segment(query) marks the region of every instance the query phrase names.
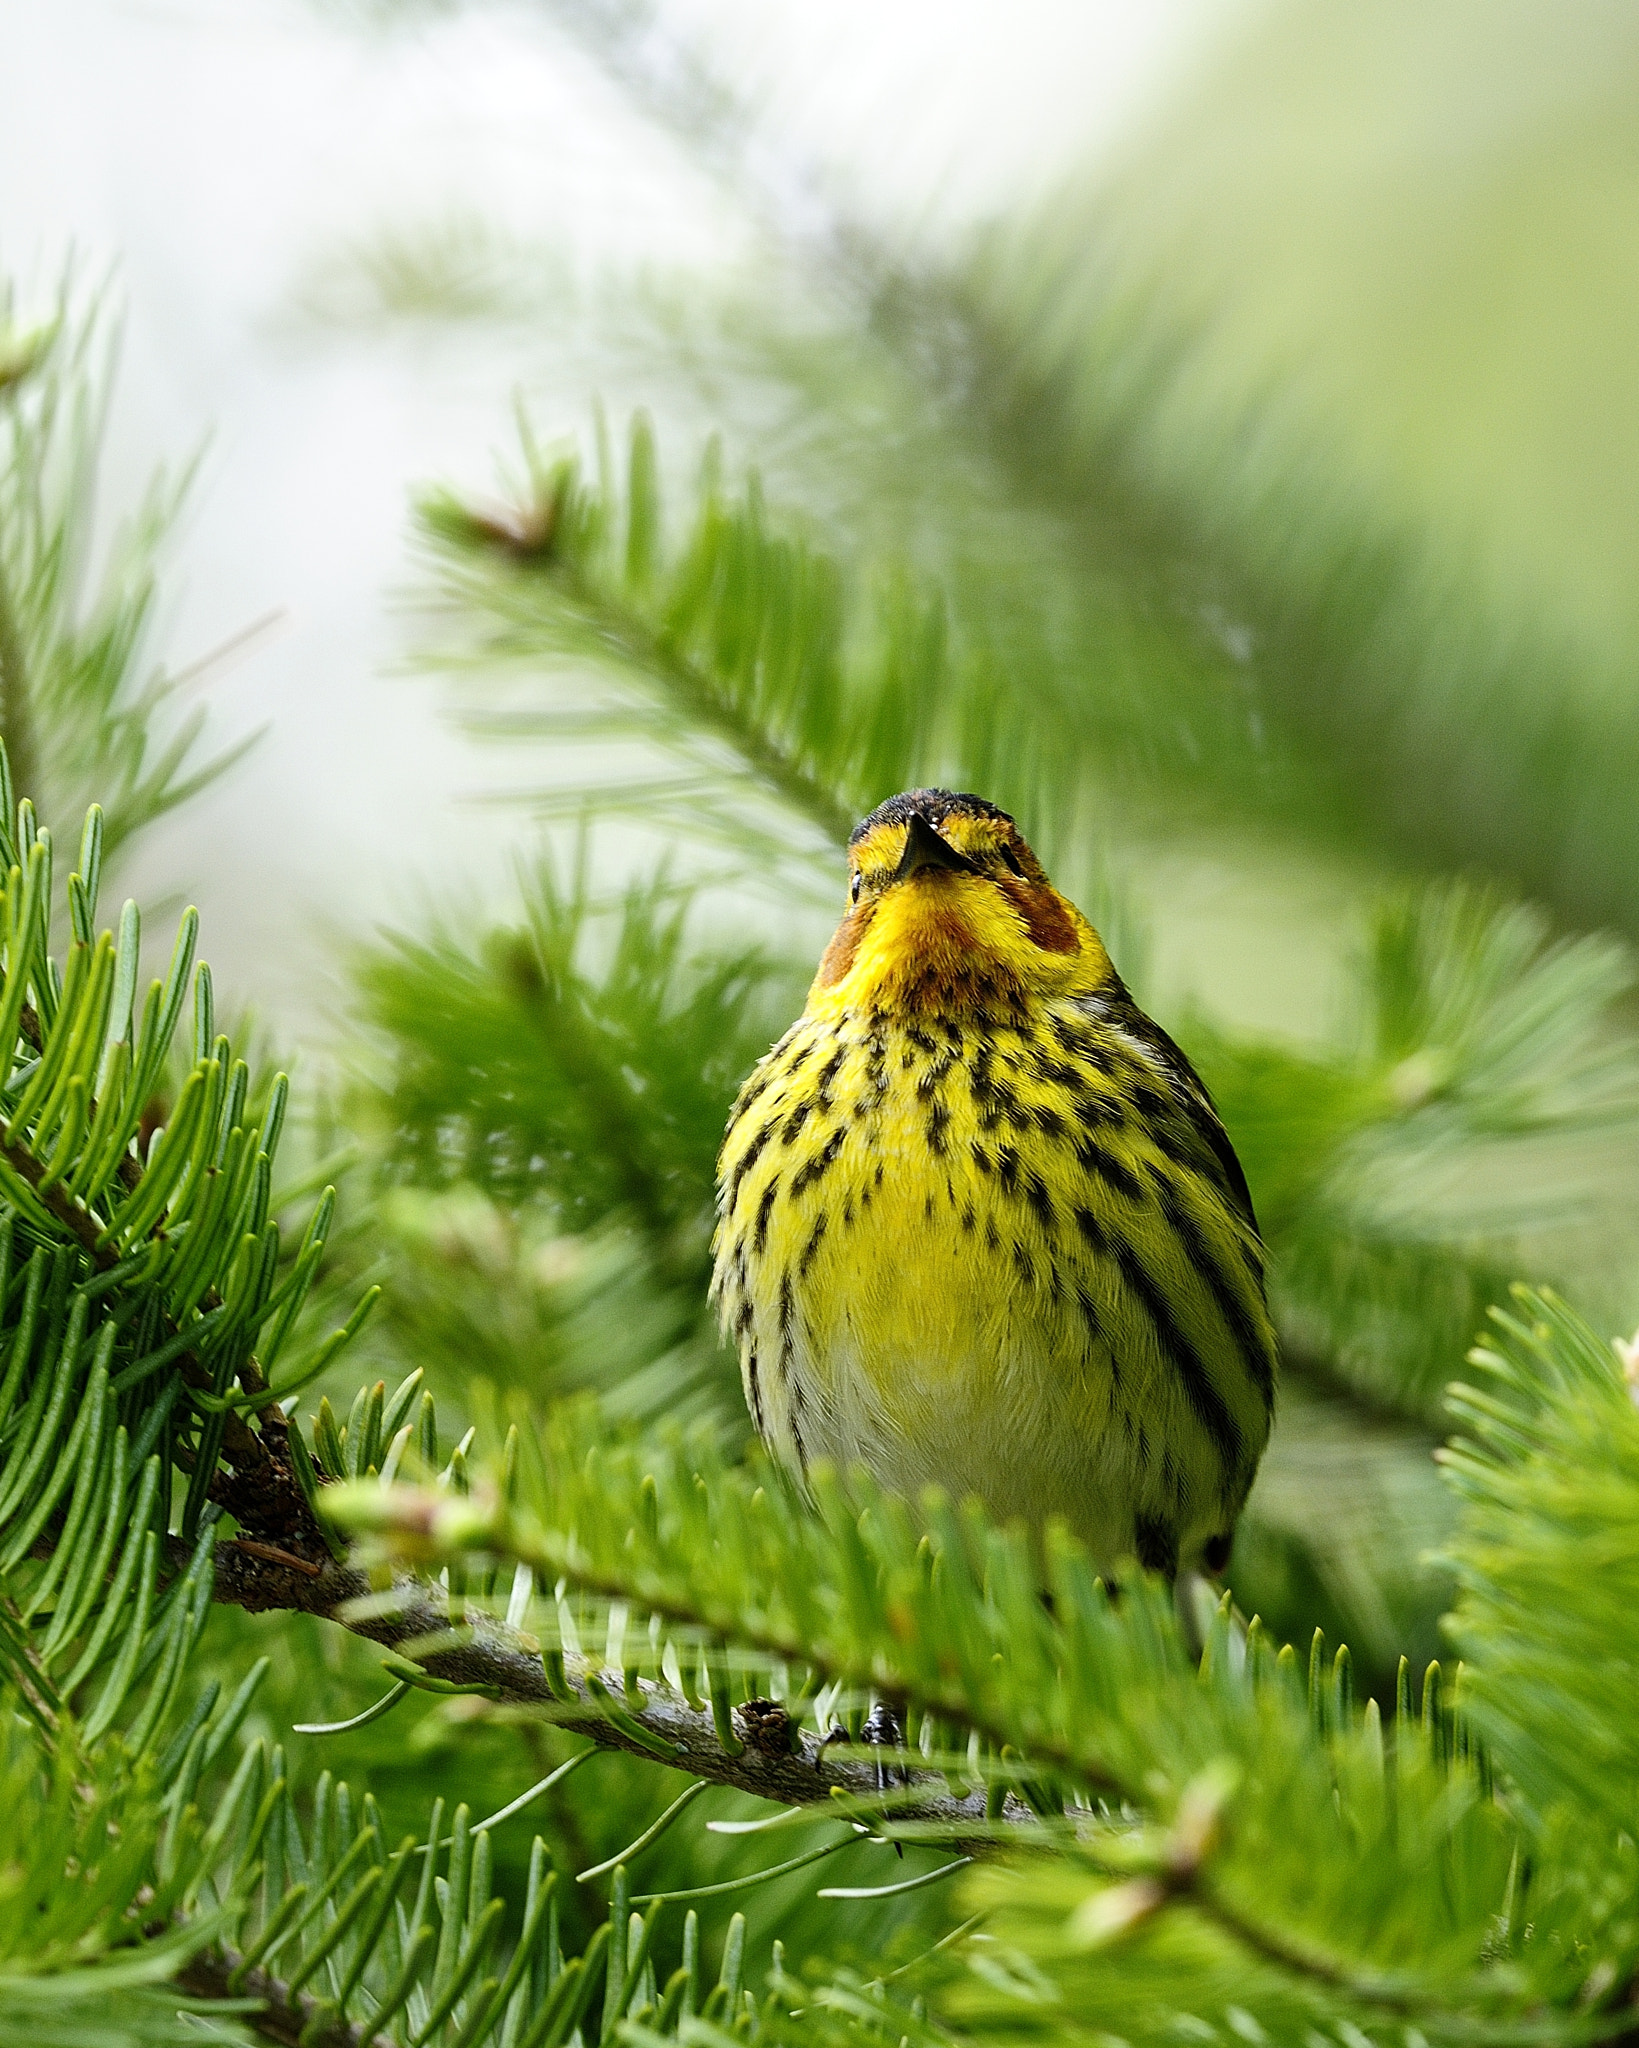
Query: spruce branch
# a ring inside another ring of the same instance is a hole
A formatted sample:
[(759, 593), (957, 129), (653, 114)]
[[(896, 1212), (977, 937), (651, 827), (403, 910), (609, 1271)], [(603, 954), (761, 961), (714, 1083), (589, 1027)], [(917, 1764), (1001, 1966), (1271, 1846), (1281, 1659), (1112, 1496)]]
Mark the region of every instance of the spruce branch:
[(1334, 1044), (1316, 1053), (1234, 1035), (1197, 1016), (1183, 1034), (1234, 1136), (1269, 1248), (1271, 1292), (1288, 1354), (1323, 1384), (1342, 1383), (1357, 1399), (1438, 1428), (1449, 1370), (1525, 1258), (1549, 1272), (1565, 1253), (1536, 1248), (1554, 1232), (1613, 1209), (1616, 1192), (1607, 1158), (1573, 1148), (1631, 1130), (1639, 1116), (1639, 1042), (1625, 1013), (1636, 974), (1630, 949), (1609, 935), (1556, 936), (1542, 911), (1474, 883), (1453, 882), (1391, 892), (1374, 906), (1351, 965), (1348, 1017)]
[[(1031, 1804), (1010, 1797), (1001, 1827), (982, 1787), (960, 1798), (934, 1789), (942, 1781), (934, 1772), (907, 1773), (901, 1786), (883, 1793), (881, 1762), (847, 1755), (805, 1730), (790, 1752), (757, 1751), (747, 1742), (738, 1758), (725, 1750), (711, 1710), (693, 1709), (671, 1686), (628, 1675), (620, 1685), (600, 1679), (598, 1660), (562, 1652), (549, 1682), (538, 1648), (489, 1620), (470, 1615), (452, 1643), (449, 1610), (433, 1590), (402, 1581), (386, 1603), (357, 1566), (336, 1566), (311, 1589), (274, 1583), (237, 1562), (218, 1567), (217, 1596), (250, 1607), (299, 1605), (387, 1647), (403, 1646), (435, 1681), (537, 1709), (565, 1732), (688, 1772), (692, 1777), (819, 1813), (838, 1810), (855, 1818), (876, 1815), (878, 1831), (910, 1841), (931, 1842), (971, 1859), (1005, 1858), (1030, 1844), (1049, 1854), (1064, 1838), (1039, 1830)], [(1157, 1872), (1136, 1882), (1143, 1917), (1172, 1905), (1186, 1907), (1264, 1963), (1294, 1978), (1344, 1993), (1363, 2017), (1438, 2018), (1459, 2003), (1459, 1992), (1486, 1999), (1480, 1983), (1458, 1984), (1418, 1969), (1384, 1970), (1253, 1908), (1241, 1888), (1216, 1881), (1210, 1870), (1225, 1788), (1209, 1785), (1187, 1792), (1177, 1821), (1141, 1868)], [(1133, 1849), (1113, 1846), (1105, 1863), (1082, 1825), (1079, 1855), (1086, 1868), (1133, 1881)], [(1534, 2023), (1515, 2029), (1500, 2021), (1492, 2038), (1508, 2041), (1536, 2039)], [(424, 1513), (413, 1522), (418, 1536), (429, 1537), (434, 1528)], [(406, 1503), (397, 1523), (407, 1533), (414, 1511)], [(451, 1502), (446, 1535), (463, 1505)]]
[[(851, 624), (849, 582), (837, 560), (809, 541), (799, 522), (770, 513), (755, 475), (735, 498), (723, 491), (715, 448), (708, 455), (695, 516), (669, 556), (652, 429), (643, 414), (633, 421), (625, 484), (586, 481), (573, 457), (546, 464), (524, 429), (525, 474), (509, 509), (470, 506), (447, 492), (425, 498), (421, 510), (446, 608), (482, 624), (475, 646), (440, 657), (440, 665), (592, 667), (602, 680), (559, 707), (532, 698), (496, 710), (469, 691), (462, 712), (477, 732), (576, 743), (621, 741), (633, 767), (622, 782), (573, 789), (573, 809), (582, 815), (640, 813), (736, 853), (748, 868), (812, 888), (862, 814), (897, 788), (937, 778), (963, 756), (962, 735), (992, 728), (991, 683), (980, 652), (952, 647), (945, 596), (901, 565), (880, 571)], [(1021, 803), (1056, 773), (1054, 796), (1033, 805), (1040, 831), (1070, 803), (1073, 773), (1028, 718), (989, 765), (997, 794)], [(538, 791), (531, 801), (549, 813), (557, 799)]]
[(94, 796), (106, 804), (110, 855), (134, 834), (225, 773), (260, 737), (256, 733), (201, 759), (205, 710), (178, 705), (189, 675), (170, 673), (147, 657), (158, 594), (157, 562), (191, 483), (192, 463), (173, 478), (160, 473), (116, 534), (94, 581), (88, 573), (97, 521), (98, 474), (118, 338), (101, 292), (83, 290), (70, 272), (59, 288), (52, 318), (13, 343), (15, 289), (0, 278), (0, 730), (15, 776), (53, 820), (73, 817)]
[[(193, 965), (195, 914), (185, 916), (167, 975), (137, 1004), (141, 918), (127, 903), (115, 934), (94, 928), (105, 835), (100, 811), (90, 812), (66, 891), (70, 941), (62, 968), (49, 955), (53, 846), (26, 799), (12, 812), (9, 773), (0, 753), (0, 1195), (0, 1309), (6, 1363), (0, 1375), (0, 1574), (19, 1633), (14, 1656), (0, 1655), (51, 1723), (67, 1698), (101, 1674), (87, 1726), (105, 1730), (127, 1699), (146, 1698), (135, 1725), (153, 1739), (208, 1607), (217, 1519), (228, 1511), (237, 1525), (222, 1554), (245, 1542), (304, 1578), (331, 1554), (277, 1396), (265, 1370), (287, 1347), (322, 1254), (334, 1197), (322, 1198), (291, 1261), (268, 1209), (287, 1086), (281, 1075), (257, 1083), (215, 1027), (209, 970)], [(191, 992), (193, 1059), (160, 1132), (145, 1127)], [(369, 1300), (295, 1372), (296, 1383), (322, 1365), (356, 1329)], [(173, 1469), (186, 1484), (174, 1531), (170, 1500)]]
[[(266, 1437), (249, 1428), (239, 1415), (230, 1411), (223, 1420), (223, 1442), (241, 1483), (230, 1504), (248, 1528), (271, 1528), (322, 1548), (322, 1534), (286, 1467), (283, 1489), (274, 1480), (275, 1452)], [(16, 1138), (0, 1120), (0, 1155), (32, 1190), (43, 1207), (79, 1245), (96, 1272), (112, 1272), (122, 1261), (101, 1218), (68, 1194), (62, 1176), (52, 1177), (25, 1138)], [(201, 1391), (213, 1390), (212, 1374), (192, 1351), (177, 1352), (177, 1370), (189, 1386)], [(117, 1178), (123, 1193), (132, 1194), (139, 1188), (143, 1174), (129, 1151), (118, 1160)], [(237, 1370), (241, 1386), (253, 1393), (267, 1391), (254, 1356), (247, 1354)], [(270, 1401), (260, 1413), (265, 1428), (275, 1441), (286, 1425), (282, 1410)], [(23, 1020), (23, 1038), (40, 1048), (39, 1022), (30, 1011)], [(96, 1098), (87, 1099), (87, 1124), (96, 1125)], [(212, 1289), (204, 1297), (206, 1309), (222, 1305)], [(166, 1332), (174, 1338), (178, 1326), (166, 1318)]]
[[(725, 1748), (710, 1708), (695, 1709), (665, 1683), (641, 1677), (600, 1698), (601, 1668), (596, 1660), (566, 1651), (549, 1681), (538, 1646), (479, 1612), (457, 1619), (434, 1585), (402, 1578), (385, 1601), (375, 1576), (355, 1562), (331, 1562), (316, 1577), (308, 1566), (282, 1563), (257, 1548), (242, 1545), (217, 1549), (213, 1598), (249, 1612), (297, 1612), (313, 1615), (391, 1650), (406, 1652), (435, 1684), (479, 1692), (500, 1702), (534, 1709), (567, 1733), (764, 1799), (824, 1809), (839, 1793), (866, 1811), (882, 1803), (881, 1762), (855, 1745), (829, 1743), (812, 1731), (792, 1730), (795, 1746), (783, 1752), (742, 1741), (736, 1755)], [(985, 1826), (985, 1791), (951, 1798), (938, 1775), (917, 1775), (913, 1797), (893, 1796), (894, 1821), (924, 1825), (971, 1854), (996, 1854), (996, 1831)], [(1028, 1817), (1022, 1802), (1009, 1807), (1011, 1819)]]
[[(367, 2023), (340, 2020), (327, 2002), (304, 1990), (292, 1993), (287, 1982), (260, 1966), (245, 1967), (243, 1958), (229, 1945), (213, 1945), (192, 1958), (174, 1977), (176, 1988), (187, 1996), (211, 2002), (235, 2002), (234, 2017), (261, 2037), (283, 2048), (403, 2048), (391, 2035), (373, 2032)], [(248, 1998), (262, 2001), (259, 2010), (245, 2011), (237, 2003)]]
[(0, 729), (24, 787), (32, 789), (40, 786), (30, 678), (21, 623), (8, 577), (0, 566)]
[[(1017, 1816), (1037, 1810), (1053, 1823), (1039, 1834), (958, 1826), (979, 1802), (935, 1806), (937, 1826), (907, 1823), (907, 1835), (985, 1858), (1030, 1839), (1051, 1850), (1063, 1825), (1095, 1866), (1111, 1823), (1094, 1812), (1152, 1816), (1160, 1905), (1172, 1896), (1289, 1969), (1368, 1997), (1437, 2005), (1474, 1963), (1459, 1964), (1460, 1936), (1445, 1968), (1384, 1969), (1369, 1940), (1355, 1948), (1305, 1910), (1302, 1889), (1267, 1897), (1254, 1840), (1325, 1810), (1339, 1772), (1365, 1797), (1382, 1755), (1341, 1702), (1314, 1728), (1300, 1689), (1287, 1698), (1267, 1648), (1237, 1647), (1225, 1602), (1199, 1675), (1179, 1641), (1166, 1597), (1135, 1580), (1114, 1607), (1073, 1542), (1049, 1550), (1054, 1611), (1044, 1613), (1028, 1551), (1018, 1540), (933, 1512), (925, 1534), (899, 1504), (864, 1487), (854, 1500), (820, 1483), (820, 1515), (712, 1464), (598, 1448), (560, 1423), (540, 1439), (541, 1469), (520, 1481), (530, 1502), (353, 1487), (333, 1503), (346, 1524), (384, 1535), (391, 1553), (434, 1570), (441, 1560), (516, 1562), (593, 1600), (575, 1627), (582, 1636), (604, 1610), (627, 1618), (622, 1650), (608, 1652), (638, 1698), (657, 1656), (641, 1617), (673, 1636), (685, 1676), (692, 1646), (710, 1672), (715, 1641), (757, 1670), (805, 1667), (808, 1683), (873, 1688), (902, 1707), (985, 1737), (1019, 1795)], [(1397, 1835), (1409, 1857), (1422, 1824), (1411, 1817), (1425, 1796), (1448, 1802), (1436, 1828), (1500, 1883), (1503, 1840), (1482, 1808), (1435, 1767), (1424, 1781), (1402, 1737)], [(1199, 1788), (1232, 1762), (1247, 1791), (1219, 1799), (1224, 1818), (1207, 1828), (1186, 1818)], [(935, 1760), (964, 1775), (947, 1737)], [(566, 1640), (546, 1616), (549, 1656)], [(1276, 1809), (1262, 1806), (1276, 1781), (1286, 1786)], [(1109, 1844), (1111, 1866), (1135, 1852)], [(1335, 1858), (1336, 1838), (1308, 1851)]]
[[(771, 795), (807, 821), (835, 846), (844, 847), (858, 815), (848, 810), (831, 786), (777, 736), (675, 630), (669, 632), (643, 601), (647, 579), (616, 580), (589, 548), (564, 537), (602, 534), (604, 507), (589, 519), (579, 477), (564, 463), (536, 479), (534, 501), (503, 509), (472, 508), (451, 497), (428, 498), (421, 509), (427, 531), (456, 548), (488, 547), (516, 566), (518, 597), (509, 600), (496, 590), (497, 610), (540, 617), (529, 597), (548, 588), (564, 611), (560, 629), (572, 640), (583, 639), (623, 668), (654, 680), (673, 704), (681, 725), (722, 744)], [(642, 477), (649, 461), (634, 452), (646, 444), (646, 425), (640, 421), (634, 428), (633, 475)]]

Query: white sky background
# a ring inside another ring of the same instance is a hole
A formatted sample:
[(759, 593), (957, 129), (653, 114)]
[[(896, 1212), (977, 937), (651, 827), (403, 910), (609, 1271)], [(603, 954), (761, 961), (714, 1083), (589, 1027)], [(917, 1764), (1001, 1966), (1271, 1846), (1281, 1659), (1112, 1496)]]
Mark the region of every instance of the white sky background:
[[(280, 623), (206, 685), (219, 740), (270, 721), (269, 735), (229, 781), (148, 835), (124, 882), (142, 897), (170, 890), (199, 901), (223, 1001), (253, 1000), (288, 1040), (308, 1036), (334, 1004), (335, 936), (380, 919), (415, 918), (419, 905), (501, 901), (525, 819), (468, 801), (483, 786), (516, 781), (503, 755), (469, 746), (442, 718), (440, 684), (392, 672), (406, 641), (391, 600), (411, 581), (406, 512), (412, 487), (439, 478), (482, 489), (509, 434), (509, 396), (520, 379), (559, 400), (554, 426), (576, 427), (605, 378), (580, 337), (475, 321), (403, 326), (324, 324), (302, 314), (302, 291), (351, 241), (455, 218), (485, 219), (521, 242), (554, 244), (583, 279), (644, 265), (708, 275), (742, 261), (754, 245), (755, 212), (646, 121), (540, 3), (459, 8), (389, 35), (299, 0), (0, 0), (0, 265), (46, 289), (72, 247), (93, 273), (115, 265), (127, 316), (105, 496), (117, 510), (153, 467), (210, 441), (199, 488), (167, 569), (161, 653), (182, 665), (271, 611)], [(945, 232), (1032, 191), (1078, 150), (1110, 143), (1237, 5), (1230, 0), (843, 0), (661, 0), (661, 27), (763, 112), (751, 160), (782, 221), (802, 227), (817, 171), (846, 204), (885, 231)]]

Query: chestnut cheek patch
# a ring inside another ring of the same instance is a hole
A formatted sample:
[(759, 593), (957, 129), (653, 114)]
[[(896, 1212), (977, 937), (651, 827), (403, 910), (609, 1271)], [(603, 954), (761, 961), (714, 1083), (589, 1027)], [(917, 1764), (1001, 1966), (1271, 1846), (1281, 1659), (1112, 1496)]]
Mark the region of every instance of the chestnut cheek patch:
[(846, 975), (853, 964), (861, 940), (874, 915), (874, 905), (866, 904), (852, 911), (844, 918), (822, 956), (817, 975), (818, 984), (822, 987), (831, 987)]

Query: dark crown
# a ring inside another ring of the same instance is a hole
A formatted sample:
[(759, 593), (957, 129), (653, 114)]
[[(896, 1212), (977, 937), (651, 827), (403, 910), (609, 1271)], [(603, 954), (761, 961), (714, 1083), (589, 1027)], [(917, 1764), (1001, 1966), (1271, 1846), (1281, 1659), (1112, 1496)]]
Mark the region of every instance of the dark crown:
[(975, 794), (954, 792), (935, 788), (926, 788), (901, 793), (889, 799), (862, 820), (851, 835), (849, 845), (855, 845), (878, 826), (908, 823), (912, 816), (920, 816), (935, 829), (948, 817), (955, 815), (978, 817), (1013, 825), (1013, 818), (998, 807)]

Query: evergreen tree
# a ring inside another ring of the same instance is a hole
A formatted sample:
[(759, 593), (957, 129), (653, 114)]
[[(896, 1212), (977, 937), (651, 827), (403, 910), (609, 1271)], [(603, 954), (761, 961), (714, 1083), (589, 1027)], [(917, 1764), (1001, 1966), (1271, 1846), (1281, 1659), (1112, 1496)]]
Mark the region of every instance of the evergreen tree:
[[(150, 983), (138, 906), (99, 910), (117, 844), (212, 773), (143, 650), (163, 492), (89, 598), (79, 587), (100, 394), (94, 323), (68, 300), (44, 330), (0, 335), (0, 1475), (0, 2034), (68, 2044), (230, 2039), (421, 2048), (1022, 2039), (1581, 2043), (1630, 2035), (1639, 1969), (1630, 1671), (1639, 1654), (1639, 1368), (1540, 1278), (1578, 1278), (1614, 1228), (1639, 1092), (1628, 952), (1475, 880), (1396, 881), (1366, 922), (1336, 1042), (1299, 1050), (1201, 1012), (1168, 1019), (1212, 1085), (1258, 1198), (1288, 1366), (1280, 1431), (1222, 1600), (1129, 1576), (1107, 1586), (1070, 1538), (1049, 1538), (1050, 1604), (1023, 1539), (957, 1502), (897, 1500), (844, 1473), (801, 1500), (759, 1454), (706, 1310), (713, 1157), (733, 1086), (801, 999), (807, 909), (833, 896), (851, 823), (891, 789), (937, 781), (981, 789), (1019, 814), (1141, 982), (1142, 918), (1104, 856), (1112, 790), (1137, 820), (1170, 797), (1317, 839), (1340, 766), (1312, 731), (1264, 735), (1223, 643), (1205, 648), (1176, 537), (1089, 525), (1030, 460), (1058, 394), (1005, 362), (975, 277), (906, 277), (860, 245), (875, 322), (738, 338), (768, 384), (850, 394), (824, 446), (774, 447), (768, 483), (709, 448), (693, 491), (665, 490), (652, 422), (545, 452), (527, 425), (500, 501), (430, 493), (420, 508), (436, 660), (476, 729), (554, 748), (534, 809), (565, 822), (505, 928), (406, 932), (358, 964), (362, 1042), (340, 1102), (292, 1104), (287, 1080), (221, 1030), (192, 912)], [(636, 818), (657, 849), (648, 875), (611, 886), (608, 844)], [(864, 1742), (874, 1700), (892, 1704), (903, 1747)], [(595, 9), (582, 24), (622, 61), (631, 49)], [(1409, 1563), (1433, 1541), (1444, 1576), (1414, 1581)]]

